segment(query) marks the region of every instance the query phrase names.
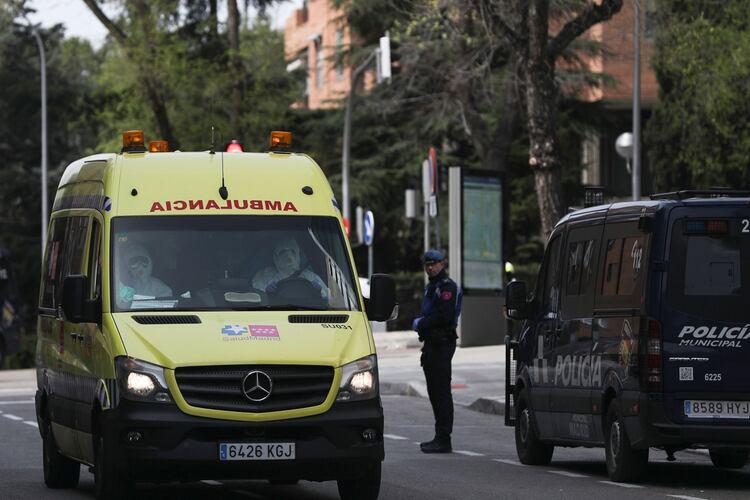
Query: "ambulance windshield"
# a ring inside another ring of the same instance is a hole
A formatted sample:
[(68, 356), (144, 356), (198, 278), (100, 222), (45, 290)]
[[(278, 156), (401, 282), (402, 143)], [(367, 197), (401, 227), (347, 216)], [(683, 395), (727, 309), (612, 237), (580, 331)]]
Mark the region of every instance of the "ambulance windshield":
[(154, 310), (187, 311), (220, 310), (357, 310), (359, 306), (340, 226), (334, 217), (288, 216), (162, 216), (158, 217), (120, 217), (113, 219), (112, 254), (112, 300), (114, 311)]

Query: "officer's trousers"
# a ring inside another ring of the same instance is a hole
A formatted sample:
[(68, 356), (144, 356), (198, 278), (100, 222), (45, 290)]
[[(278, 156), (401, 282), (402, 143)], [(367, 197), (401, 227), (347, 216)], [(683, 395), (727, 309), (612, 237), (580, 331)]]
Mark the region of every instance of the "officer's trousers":
[(425, 376), (428, 394), (433, 410), (435, 421), (435, 437), (450, 437), (452, 432), (454, 412), (451, 388), (451, 363), (456, 347), (456, 341), (452, 339), (443, 341), (434, 341), (426, 340), (422, 346), (421, 363)]

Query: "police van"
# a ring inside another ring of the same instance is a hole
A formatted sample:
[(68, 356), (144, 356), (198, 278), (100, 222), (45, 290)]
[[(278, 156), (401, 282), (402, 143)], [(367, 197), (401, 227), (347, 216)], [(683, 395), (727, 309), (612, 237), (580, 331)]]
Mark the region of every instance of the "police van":
[(337, 203), (323, 172), (308, 155), (291, 153), (291, 133), (274, 131), (266, 153), (169, 152), (163, 140), (146, 144), (141, 130), (124, 133), (122, 153), (93, 155), (71, 163), (62, 176), (54, 202), (43, 265), (39, 297), (36, 412), (43, 443), (44, 480), (49, 488), (76, 487), (82, 463), (94, 473), (97, 498), (126, 498), (137, 481), (227, 479), (267, 479), (273, 483), (336, 480), (341, 498), (378, 498), (383, 458), (383, 412), (379, 394), (376, 350), (369, 322), (389, 320), (395, 309), (395, 286), (389, 275), (372, 275), (369, 299), (363, 300)]
[(604, 447), (609, 477), (616, 481), (637, 481), (646, 471), (650, 448), (662, 448), (673, 461), (675, 451), (690, 448), (707, 448), (714, 466), (739, 469), (746, 464), (750, 447), (750, 388), (747, 377), (750, 343), (750, 191), (683, 191), (654, 195), (651, 200), (595, 206), (567, 214), (552, 231), (535, 287), (528, 296), (525, 283), (519, 281), (508, 284), (507, 315), (522, 322), (517, 336), (509, 344), (507, 421), (514, 426), (518, 457), (523, 464), (549, 464), (555, 446)]

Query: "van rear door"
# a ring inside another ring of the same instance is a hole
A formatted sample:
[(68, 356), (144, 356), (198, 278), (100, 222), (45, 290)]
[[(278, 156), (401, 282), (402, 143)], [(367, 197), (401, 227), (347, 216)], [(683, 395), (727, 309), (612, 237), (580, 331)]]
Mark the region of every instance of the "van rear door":
[(750, 364), (750, 210), (745, 206), (725, 204), (721, 206), (680, 207), (672, 211), (666, 287), (661, 312), (663, 347), (664, 390), (668, 401), (673, 401), (671, 412), (677, 421), (719, 418), (749, 418), (750, 405), (734, 405), (726, 402), (750, 402), (750, 389), (747, 384), (747, 371)]

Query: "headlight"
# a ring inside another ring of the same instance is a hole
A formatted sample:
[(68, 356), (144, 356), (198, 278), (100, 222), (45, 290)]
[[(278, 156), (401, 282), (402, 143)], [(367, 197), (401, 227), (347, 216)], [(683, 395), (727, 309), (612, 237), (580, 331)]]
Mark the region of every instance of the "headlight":
[(340, 389), (335, 401), (353, 401), (374, 398), (377, 394), (378, 377), (377, 368), (377, 359), (375, 355), (370, 355), (342, 366), (342, 373)]
[(168, 403), (172, 401), (168, 390), (163, 367), (128, 357), (117, 357), (116, 362), (116, 368), (122, 396), (128, 399), (153, 402)]

